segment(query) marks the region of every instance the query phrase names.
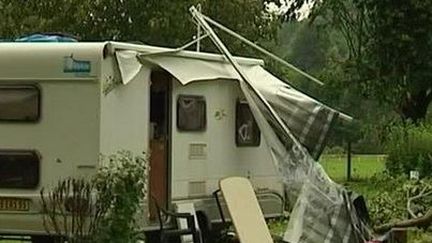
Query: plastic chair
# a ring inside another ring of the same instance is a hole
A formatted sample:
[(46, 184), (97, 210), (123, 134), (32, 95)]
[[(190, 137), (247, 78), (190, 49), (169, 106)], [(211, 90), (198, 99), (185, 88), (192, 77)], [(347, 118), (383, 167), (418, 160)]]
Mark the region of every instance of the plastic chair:
[[(195, 228), (195, 219), (193, 214), (187, 213), (177, 213), (166, 210), (160, 207), (156, 199), (152, 196), (153, 201), (157, 211), (157, 215), (159, 223), (160, 231), (160, 243), (166, 243), (170, 242), (170, 239), (174, 237), (179, 237), (183, 235), (192, 235), (193, 243), (202, 243), (201, 240), (199, 231)], [(164, 222), (169, 220), (167, 219), (174, 220), (175, 223), (179, 219), (185, 219), (187, 223), (187, 228), (183, 229), (175, 228), (170, 228), (164, 227)]]

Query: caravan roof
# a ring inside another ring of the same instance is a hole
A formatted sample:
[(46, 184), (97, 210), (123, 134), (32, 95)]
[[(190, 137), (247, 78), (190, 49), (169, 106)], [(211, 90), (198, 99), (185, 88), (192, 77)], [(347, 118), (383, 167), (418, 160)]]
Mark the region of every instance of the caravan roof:
[[(220, 62), (225, 62), (224, 56), (217, 54), (189, 51), (179, 51), (175, 49), (166, 48), (118, 42), (100, 42), (56, 43), (22, 43), (11, 42), (7, 43), (0, 43), (0, 74), (0, 80), (47, 80), (45, 81), (74, 79), (93, 80), (99, 76), (101, 67), (100, 62), (107, 53), (114, 53), (120, 50), (129, 50), (148, 55), (158, 54), (158, 55), (197, 59)], [(88, 63), (89, 73), (68, 73), (65, 66), (68, 59), (74, 60), (79, 63), (83, 64)], [(263, 60), (249, 58), (237, 57), (236, 60), (240, 63), (246, 65), (263, 65)]]

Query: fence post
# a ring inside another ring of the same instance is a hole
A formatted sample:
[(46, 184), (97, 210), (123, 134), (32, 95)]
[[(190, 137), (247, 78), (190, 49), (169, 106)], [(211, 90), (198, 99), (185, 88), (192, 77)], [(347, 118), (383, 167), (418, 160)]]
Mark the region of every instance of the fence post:
[(346, 173), (347, 171), (346, 177), (347, 175), (347, 181), (351, 181), (351, 170), (352, 166), (351, 145), (351, 141), (348, 141), (347, 146), (347, 169)]

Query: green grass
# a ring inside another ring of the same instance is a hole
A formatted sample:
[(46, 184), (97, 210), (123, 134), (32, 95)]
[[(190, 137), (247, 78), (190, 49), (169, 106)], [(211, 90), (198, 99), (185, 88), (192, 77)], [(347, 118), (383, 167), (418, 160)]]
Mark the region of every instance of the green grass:
[[(30, 241), (31, 243), (30, 238), (26, 237), (21, 237), (24, 239), (20, 240), (16, 240), (6, 239), (9, 237), (4, 237), (6, 238), (1, 239), (3, 238), (0, 238), (0, 243), (20, 243), (24, 242), (29, 243)], [(16, 239), (16, 236), (15, 237)]]
[[(385, 155), (352, 155), (352, 168), (351, 173), (353, 181), (362, 181), (366, 180), (375, 174), (383, 171), (384, 167)], [(347, 169), (347, 160), (346, 155), (323, 155), (320, 160), (321, 164), (327, 173), (333, 180), (337, 182), (342, 183), (346, 181)]]
[(376, 192), (376, 188), (368, 182), (369, 178), (376, 174), (384, 171), (385, 167), (385, 155), (352, 155), (352, 170), (351, 174), (352, 176), (351, 181), (347, 181), (347, 171), (346, 173), (347, 160), (346, 155), (323, 155), (320, 160), (320, 162), (324, 169), (327, 173), (333, 180), (362, 195), (367, 199), (370, 196)]

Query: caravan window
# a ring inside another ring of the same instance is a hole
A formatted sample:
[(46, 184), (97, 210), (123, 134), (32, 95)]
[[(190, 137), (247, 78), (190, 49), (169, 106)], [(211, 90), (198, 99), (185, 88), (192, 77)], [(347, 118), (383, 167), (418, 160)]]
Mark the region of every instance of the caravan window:
[(38, 185), (39, 181), (39, 168), (40, 158), (38, 154), (34, 151), (10, 151), (8, 150), (4, 151), (0, 150), (0, 188), (34, 188)]
[(242, 101), (238, 101), (236, 108), (236, 146), (260, 146), (260, 131), (251, 111), (249, 106), (246, 102)]
[(184, 95), (179, 95), (177, 103), (177, 126), (180, 131), (204, 131), (206, 127), (206, 104), (204, 96)]
[(38, 88), (34, 86), (8, 85), (0, 85), (0, 121), (20, 121), (33, 122), (39, 120), (40, 106), (40, 93)]

